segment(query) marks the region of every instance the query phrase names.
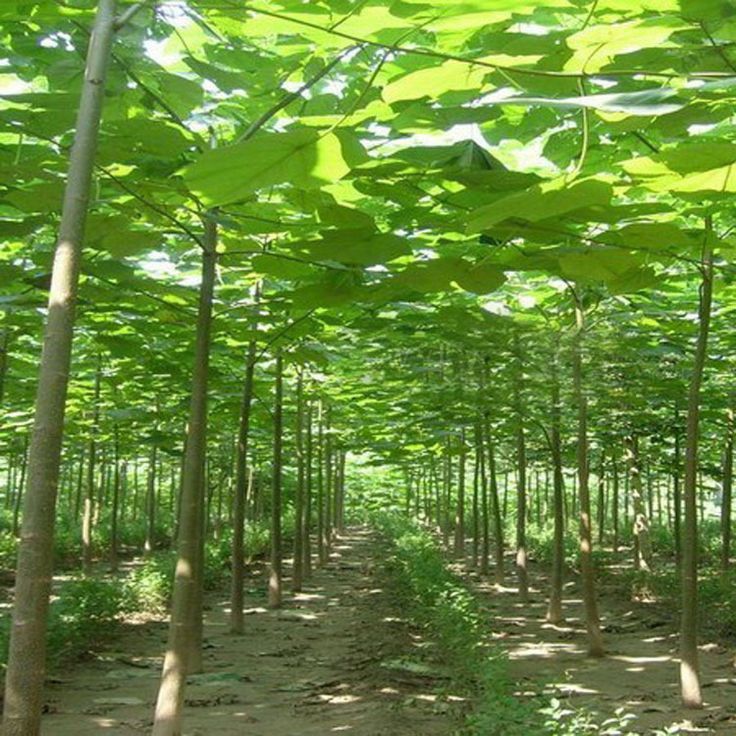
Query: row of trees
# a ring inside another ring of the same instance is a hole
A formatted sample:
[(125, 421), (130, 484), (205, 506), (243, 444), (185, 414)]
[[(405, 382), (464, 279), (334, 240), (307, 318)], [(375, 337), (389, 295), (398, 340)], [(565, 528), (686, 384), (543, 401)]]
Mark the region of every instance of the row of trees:
[[(234, 600), (238, 599), (248, 468), (270, 465), (273, 556), (271, 602), (279, 602), (285, 362), (294, 366), (296, 516), (298, 558), (304, 563), (315, 417), (306, 404), (329, 404), (341, 449), (365, 450), (410, 472), (434, 455), (443, 532), (451, 541), (453, 516), (463, 517), (468, 473), (451, 473), (451, 448), (476, 457), (481, 517), (491, 520), (484, 544), (501, 537), (495, 463), (515, 471), (516, 559), (521, 594), (526, 593), (526, 518), (531, 464), (551, 473), (558, 579), (564, 508), (563, 468), (576, 468), (576, 493), (567, 499), (580, 518), (580, 561), (592, 654), (601, 654), (592, 553), (591, 459), (627, 457), (631, 506), (612, 517), (634, 517), (639, 562), (648, 557), (637, 445), (646, 438), (655, 478), (671, 454), (673, 525), (681, 526), (683, 583), (682, 688), (686, 705), (700, 706), (696, 641), (697, 477), (730, 442), (732, 336), (726, 320), (715, 320), (713, 335), (720, 371), (701, 399), (715, 285), (722, 314), (730, 308), (732, 180), (730, 6), (726, 1), (668, 7), (608, 2), (588, 8), (560, 0), (551, 8), (516, 2), (491, 10), (481, 4), (319, 2), (309, 9), (288, 0), (278, 6), (100, 1), (71, 3), (9, 2), (0, 11), (3, 57), (0, 147), (3, 170), (0, 270), (4, 283), (0, 373), (5, 455), (15, 458), (9, 504), (24, 498), (4, 718), (7, 734), (36, 734), (39, 730), (44, 672), (44, 641), (65, 424), (78, 442), (67, 445), (67, 480), (73, 456), (85, 445), (81, 510), (83, 558), (90, 568), (95, 509), (122, 493), (121, 459), (133, 465), (168, 447), (168, 469), (181, 470), (166, 497), (176, 522), (178, 558), (170, 634), (153, 732), (179, 734), (185, 675), (199, 667), (206, 474), (233, 478), (232, 487)], [(326, 430), (317, 444), (324, 490), (342, 488), (343, 457)], [(709, 410), (709, 463), (699, 462), (700, 405)], [(251, 408), (255, 400), (268, 417), (251, 439)], [(308, 376), (324, 370), (330, 378), (315, 391)], [(112, 497), (96, 478), (111, 466)], [(33, 423), (27, 453), (22, 449), (31, 412)], [(149, 524), (158, 513), (147, 490)], [(274, 385), (273, 403), (261, 393)], [(36, 340), (43, 320), (43, 350)]]

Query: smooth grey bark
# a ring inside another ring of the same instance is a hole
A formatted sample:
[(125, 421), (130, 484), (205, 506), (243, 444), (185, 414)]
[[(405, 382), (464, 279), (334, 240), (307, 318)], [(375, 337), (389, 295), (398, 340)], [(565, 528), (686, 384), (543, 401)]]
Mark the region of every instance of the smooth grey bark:
[(465, 555), (465, 497), (466, 475), (466, 447), (465, 428), (461, 427), (459, 442), (459, 448), (458, 491), (456, 503), (455, 529), (454, 544), (454, 552), (456, 556), (460, 557)]
[(305, 474), (304, 429), (304, 392), (302, 371), (298, 370), (297, 377), (296, 400), (297, 405), (296, 414), (296, 450), (297, 472), (297, 484), (295, 496), (295, 518), (293, 564), (292, 585), (292, 590), (298, 592), (302, 590), (304, 575), (305, 493)]
[(629, 472), (630, 493), (633, 504), (634, 564), (635, 569), (649, 572), (652, 568), (652, 551), (649, 533), (650, 520), (647, 516), (646, 506), (644, 501), (638, 436), (632, 432), (625, 437), (625, 449)]
[(207, 397), (211, 325), (216, 263), (217, 225), (211, 215), (205, 217), (202, 259), (202, 275), (200, 287), (188, 427), (185, 449), (180, 503), (176, 568), (172, 600), (168, 642), (154, 716), (153, 736), (181, 736), (181, 718), (187, 674), (195, 669), (201, 656), (201, 644), (198, 627), (202, 615), (200, 594), (203, 554), (204, 473), (207, 423)]
[[(244, 576), (244, 530), (247, 500), (247, 488), (248, 484), (247, 461), (249, 442), (251, 411), (253, 395), (255, 366), (257, 358), (257, 344), (254, 337), (249, 342), (246, 359), (238, 432), (235, 469), (236, 478), (233, 499), (233, 534), (231, 555), (232, 567), (231, 573), (230, 620), (230, 631), (235, 634), (243, 634)], [(256, 285), (255, 298), (256, 313), (259, 302), (260, 288)], [(254, 317), (254, 328), (257, 324), (257, 317)]]
[(282, 502), (282, 459), (283, 437), (283, 358), (280, 350), (276, 357), (276, 365), (273, 432), (273, 472), (271, 514), (271, 553), (268, 592), (268, 603), (270, 608), (280, 608), (282, 601), (282, 535), (281, 524)]
[(515, 558), (519, 595), (523, 603), (528, 600), (528, 581), (526, 535), (527, 511), (527, 475), (526, 444), (524, 426), (523, 397), (523, 360), (519, 335), (515, 332), (514, 339), (514, 346), (516, 369), (514, 385), (514, 402), (517, 426), (516, 431), (516, 456), (518, 477), (517, 496), (516, 541), (516, 553)]
[(5, 682), (3, 729), (4, 736), (36, 736), (40, 730), (46, 650), (45, 636), (53, 558), (53, 537), (66, 397), (68, 385), (76, 301), (83, 242), (107, 71), (115, 24), (116, 0), (100, 0), (89, 45), (64, 198), (58, 239), (54, 259), (37, 389), (34, 422), (28, 465), (28, 485), (24, 500), (8, 661)]
[(711, 317), (713, 282), (713, 260), (711, 240), (712, 226), (709, 217), (706, 222), (701, 271), (702, 277), (699, 302), (699, 327), (692, 372), (688, 394), (685, 459), (685, 474), (683, 494), (682, 583), (682, 608), (680, 650), (680, 680), (682, 704), (687, 708), (702, 708), (703, 702), (700, 681), (697, 641), (698, 637), (698, 598), (697, 551), (698, 541), (697, 486), (700, 407), (700, 396), (706, 359)]
[(587, 412), (587, 399), (584, 388), (582, 353), (585, 330), (585, 315), (580, 295), (574, 292), (575, 326), (572, 361), (574, 394), (578, 417), (577, 446), (580, 558), (582, 595), (585, 609), (585, 620), (588, 637), (588, 654), (593, 657), (602, 657), (604, 653), (598, 610), (595, 575), (592, 554), (591, 505), (590, 503), (589, 482)]
[(94, 385), (93, 408), (93, 417), (88, 446), (88, 457), (86, 491), (85, 495), (82, 528), (82, 568), (85, 575), (90, 574), (92, 562), (92, 530), (95, 513), (95, 477), (97, 454), (97, 435), (99, 431), (101, 378), (101, 358), (98, 354)]
[(732, 529), (731, 531), (733, 471), (734, 435), (734, 409), (729, 408), (727, 414), (727, 426), (722, 469), (722, 476), (721, 533), (722, 540), (721, 553), (721, 568), (724, 572), (729, 569), (730, 563)]
[(561, 424), (561, 409), (558, 352), (558, 345), (555, 345), (552, 362), (550, 447), (553, 469), (553, 510), (554, 526), (552, 567), (550, 581), (550, 596), (546, 619), (553, 624), (559, 624), (563, 619), (562, 602), (564, 578), (565, 553), (564, 544), (565, 518), (564, 499), (565, 495), (562, 459)]
[(112, 571), (116, 571), (118, 567), (118, 546), (119, 542), (118, 537), (119, 533), (118, 531), (121, 502), (121, 482), (122, 478), (120, 452), (119, 427), (115, 425), (113, 433), (114, 466), (113, 471), (113, 494), (111, 508), (110, 551), (110, 565)]

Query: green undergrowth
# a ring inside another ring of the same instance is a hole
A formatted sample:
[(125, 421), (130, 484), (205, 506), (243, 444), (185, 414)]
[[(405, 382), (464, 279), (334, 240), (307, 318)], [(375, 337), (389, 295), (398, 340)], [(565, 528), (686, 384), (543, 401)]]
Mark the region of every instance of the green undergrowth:
[(422, 627), (438, 648), (451, 671), (453, 684), (472, 703), (463, 732), (469, 736), (526, 736), (546, 734), (550, 736), (613, 736), (630, 733), (629, 725), (634, 717), (621, 711), (608, 718), (581, 708), (575, 708), (564, 699), (552, 697), (544, 682), (537, 683), (534, 692), (520, 696), (515, 693), (515, 684), (509, 676), (506, 654), (490, 641), (488, 622), (477, 599), (450, 569), (434, 536), (415, 522), (395, 514), (378, 514), (371, 521), (391, 547), (387, 567), (412, 621)]
[[(51, 600), (47, 633), (47, 654), (50, 667), (54, 669), (71, 660), (81, 658), (116, 634), (124, 619), (145, 614), (160, 616), (167, 611), (172, 590), (176, 556), (175, 551), (158, 551), (136, 563), (124, 574), (86, 577), (75, 574), (59, 583), (57, 595)], [(230, 533), (223, 533), (219, 540), (209, 540), (206, 545), (204, 582), (206, 589), (216, 589), (224, 583), (230, 572), (231, 538)], [(245, 559), (254, 559), (266, 553), (270, 543), (269, 527), (266, 523), (247, 524), (245, 534)], [(7, 661), (10, 619), (6, 612), (0, 619), (0, 664), (4, 667)]]

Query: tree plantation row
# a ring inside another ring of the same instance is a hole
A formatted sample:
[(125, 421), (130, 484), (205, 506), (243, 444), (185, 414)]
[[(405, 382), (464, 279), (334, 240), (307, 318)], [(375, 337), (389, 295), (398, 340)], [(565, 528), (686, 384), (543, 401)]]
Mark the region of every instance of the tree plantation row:
[(701, 709), (699, 583), (705, 586), (724, 635), (735, 607), (730, 586), (734, 413), (734, 224), (732, 215), (736, 12), (728, 0), (558, 0), (540, 5), (522, 0), (320, 0), (312, 3), (215, 0), (7, 0), (0, 9), (0, 469), (3, 557), (12, 585), (2, 733), (40, 734), (48, 653), (53, 654), (55, 572), (80, 567), (82, 586), (114, 571), (133, 587), (133, 608), (147, 608), (130, 568), (166, 556), (169, 631), (153, 719), (154, 736), (181, 735), (187, 678), (203, 669), (203, 587), (230, 575), (230, 630), (248, 636), (243, 616), (246, 561), (269, 549), (268, 603), (280, 607), (285, 569), (295, 591), (331, 554), (337, 533), (381, 510), (416, 518), (435, 531), (449, 555), (502, 586), (513, 581), (522, 604), (530, 598), (529, 559), (549, 567), (547, 621), (562, 623), (565, 581), (580, 583), (589, 656), (607, 655), (599, 602), (600, 573), (628, 567), (679, 615), (679, 687), (684, 708)]

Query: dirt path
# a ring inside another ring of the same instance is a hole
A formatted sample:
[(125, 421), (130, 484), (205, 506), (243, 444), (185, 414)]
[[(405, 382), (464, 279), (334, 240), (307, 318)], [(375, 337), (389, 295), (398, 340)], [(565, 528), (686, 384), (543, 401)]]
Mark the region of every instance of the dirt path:
[[(237, 637), (228, 634), (225, 593), (210, 598), (205, 624), (206, 674), (192, 677), (186, 693), (185, 735), (308, 736), (343, 732), (363, 736), (427, 736), (452, 734), (456, 726), (451, 713), (435, 694), (442, 681), (401, 668), (401, 657), (414, 656), (419, 635), (403, 622), (374, 560), (379, 551), (373, 538), (364, 530), (354, 530), (337, 544), (328, 567), (317, 572), (301, 594), (286, 597), (282, 611), (266, 611), (263, 570), (251, 570), (246, 636)], [(49, 736), (81, 736), (105, 734), (138, 734), (148, 732), (168, 627), (163, 621), (128, 626), (108, 651), (99, 654), (94, 661), (80, 664), (53, 681), (47, 692), (50, 713), (44, 718), (43, 733)]]
[[(469, 573), (489, 613), (494, 635), (509, 654), (511, 677), (522, 683), (546, 683), (553, 689), (569, 695), (572, 705), (583, 705), (610, 717), (619, 706), (638, 717), (630, 725), (634, 733), (648, 734), (678, 724), (682, 733), (736, 734), (736, 675), (732, 654), (723, 646), (712, 644), (701, 645), (701, 673), (706, 704), (702, 711), (686, 711), (680, 707), (678, 676), (678, 635), (671, 620), (652, 605), (623, 601), (615, 592), (603, 590), (600, 602), (601, 617), (608, 656), (602, 660), (586, 658), (586, 634), (583, 621), (583, 606), (576, 583), (566, 584), (564, 603), (565, 623), (559, 627), (545, 623), (548, 578), (532, 565), (532, 589), (528, 605), (519, 603), (515, 587), (497, 588)], [(511, 587), (513, 573), (509, 572), (507, 578)]]

